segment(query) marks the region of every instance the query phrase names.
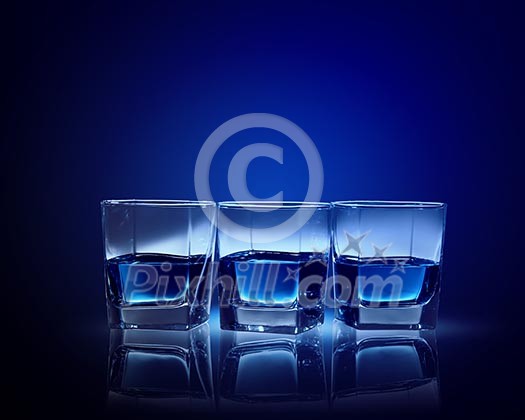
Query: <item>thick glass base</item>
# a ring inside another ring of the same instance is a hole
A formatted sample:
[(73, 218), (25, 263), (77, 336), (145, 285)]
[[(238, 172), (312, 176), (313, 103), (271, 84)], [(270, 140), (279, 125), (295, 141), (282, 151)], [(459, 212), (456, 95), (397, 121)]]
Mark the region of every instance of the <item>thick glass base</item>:
[(197, 306), (193, 307), (187, 303), (177, 306), (161, 305), (163, 306), (143, 306), (119, 307), (108, 304), (108, 318), (110, 328), (133, 329), (181, 330), (188, 330), (204, 323), (209, 319), (209, 313), (205, 306)]
[(340, 305), (336, 310), (336, 318), (358, 329), (409, 329), (413, 330), (432, 329), (436, 328), (437, 316), (438, 298), (435, 296), (431, 301), (423, 305), (417, 305), (397, 307), (368, 307), (361, 305)]
[(286, 334), (297, 334), (313, 328), (323, 323), (324, 319), (324, 308), (320, 306), (313, 308), (277, 308), (251, 307), (230, 305), (220, 309), (221, 328), (227, 330), (241, 331), (268, 332)]

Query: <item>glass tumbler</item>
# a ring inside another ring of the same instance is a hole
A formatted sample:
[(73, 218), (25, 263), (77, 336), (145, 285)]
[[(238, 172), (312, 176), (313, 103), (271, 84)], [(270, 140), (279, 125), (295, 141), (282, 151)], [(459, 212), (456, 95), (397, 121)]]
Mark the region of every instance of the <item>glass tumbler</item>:
[(221, 328), (230, 330), (245, 331), (274, 332), (286, 334), (294, 334), (310, 329), (324, 321), (324, 297), (331, 238), (329, 229), (330, 203), (272, 202), (262, 201), (258, 202), (219, 202), (218, 229), (219, 276), (218, 280)]
[(209, 318), (213, 252), (215, 244), (215, 227), (216, 207), (213, 202), (179, 201), (175, 200), (106, 200), (101, 203), (105, 259), (106, 294), (109, 325), (113, 328), (145, 328), (187, 330), (202, 323)]
[(343, 201), (334, 203), (333, 229), (334, 241), (334, 256), (336, 318), (358, 328), (382, 329), (393, 328), (420, 329), (435, 328), (437, 322), (446, 208), (444, 203), (371, 201)]

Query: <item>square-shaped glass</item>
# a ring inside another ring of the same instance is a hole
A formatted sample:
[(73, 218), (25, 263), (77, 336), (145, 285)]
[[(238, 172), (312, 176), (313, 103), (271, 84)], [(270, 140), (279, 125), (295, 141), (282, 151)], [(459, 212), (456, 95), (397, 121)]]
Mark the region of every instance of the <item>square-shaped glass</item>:
[(189, 329), (206, 321), (209, 317), (212, 268), (215, 240), (215, 224), (216, 208), (214, 203), (170, 200), (106, 200), (101, 203), (104, 241), (105, 261), (106, 293), (109, 323), (111, 327), (124, 328)]
[(398, 328), (417, 329), (432, 328), (436, 326), (439, 297), (446, 205), (442, 203), (359, 201), (334, 202), (334, 215), (333, 219), (335, 288), (336, 317), (357, 328), (374, 329)]
[(274, 332), (288, 334), (294, 334), (310, 329), (324, 321), (324, 297), (331, 237), (329, 227), (330, 203), (302, 203), (294, 202), (274, 203), (261, 201), (257, 202), (220, 202), (218, 220), (219, 288), (221, 328), (242, 331)]

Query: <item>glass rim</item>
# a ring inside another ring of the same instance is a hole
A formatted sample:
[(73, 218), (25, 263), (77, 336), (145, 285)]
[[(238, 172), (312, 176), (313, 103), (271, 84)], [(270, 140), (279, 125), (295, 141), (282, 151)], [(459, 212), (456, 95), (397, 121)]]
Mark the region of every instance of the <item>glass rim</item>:
[(302, 208), (317, 209), (329, 209), (333, 206), (328, 202), (312, 202), (290, 201), (222, 201), (217, 204), (220, 209), (237, 209), (244, 210), (252, 208), (255, 209), (259, 208), (260, 209), (298, 209)]
[(345, 208), (398, 208), (421, 209), (432, 209), (445, 208), (447, 203), (437, 202), (411, 201), (399, 201), (377, 200), (349, 200), (347, 201), (336, 201), (332, 203), (334, 207)]
[(216, 206), (215, 202), (211, 201), (185, 200), (156, 199), (111, 199), (109, 200), (102, 200), (100, 204), (104, 207), (113, 206), (136, 206), (159, 207), (214, 207)]

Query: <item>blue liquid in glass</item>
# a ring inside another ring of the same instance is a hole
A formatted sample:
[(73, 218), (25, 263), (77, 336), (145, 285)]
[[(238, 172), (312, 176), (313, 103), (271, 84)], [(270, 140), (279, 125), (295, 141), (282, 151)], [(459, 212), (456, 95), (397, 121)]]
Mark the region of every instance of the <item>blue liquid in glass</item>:
[(129, 254), (108, 260), (106, 266), (107, 279), (111, 297), (114, 303), (128, 305), (143, 305), (165, 303), (177, 304), (184, 300), (193, 278), (201, 276), (204, 265), (205, 257), (201, 255), (187, 257), (155, 254)]
[[(398, 257), (390, 257), (382, 260), (367, 258), (359, 260), (347, 257), (339, 257), (335, 264), (335, 270), (337, 275), (346, 277), (350, 281), (354, 294), (357, 290), (357, 296), (360, 303), (365, 306), (372, 304), (387, 305), (393, 303), (409, 305), (426, 303), (434, 294), (439, 280), (440, 272), (439, 264), (433, 261), (418, 258)], [(342, 292), (336, 289), (336, 294)]]
[[(243, 252), (229, 255), (220, 259), (219, 272), (220, 276), (228, 275), (233, 279), (237, 292), (234, 298), (235, 303), (253, 306), (272, 306), (291, 307), (297, 300), (301, 282), (309, 276), (319, 276), (324, 282), (327, 268), (326, 255), (307, 253), (288, 253), (265, 251), (267, 252)], [(307, 286), (305, 292), (308, 299), (321, 299), (321, 282)]]

